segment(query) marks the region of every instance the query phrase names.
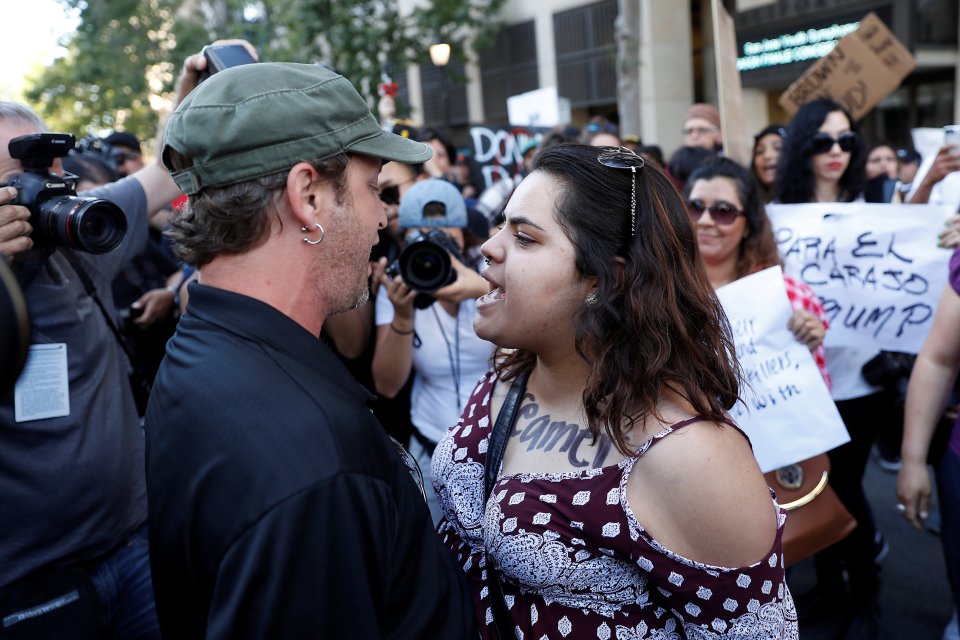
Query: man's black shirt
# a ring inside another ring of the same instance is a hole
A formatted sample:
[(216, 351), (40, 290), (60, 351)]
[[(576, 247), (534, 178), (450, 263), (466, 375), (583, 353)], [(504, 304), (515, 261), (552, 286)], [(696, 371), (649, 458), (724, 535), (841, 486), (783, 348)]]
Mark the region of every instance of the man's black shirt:
[(194, 283), (190, 287), (190, 307), (179, 325), (157, 377), (146, 416), (149, 519), (151, 559), (159, 619), (165, 638), (460, 638), (475, 637), (470, 598), (460, 569), (436, 536), (419, 490), (366, 405), (369, 395), (315, 336), (269, 305), (247, 297)]

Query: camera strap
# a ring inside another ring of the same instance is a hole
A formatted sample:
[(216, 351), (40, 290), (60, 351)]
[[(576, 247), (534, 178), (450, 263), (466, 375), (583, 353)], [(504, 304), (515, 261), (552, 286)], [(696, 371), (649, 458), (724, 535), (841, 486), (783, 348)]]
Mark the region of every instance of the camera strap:
[(57, 249), (66, 259), (77, 274), (87, 293), (93, 300), (99, 309), (109, 327), (116, 338), (121, 348), (132, 364), (134, 360), (129, 346), (111, 314), (106, 308), (98, 294), (92, 280), (80, 262), (71, 250), (63, 248)]

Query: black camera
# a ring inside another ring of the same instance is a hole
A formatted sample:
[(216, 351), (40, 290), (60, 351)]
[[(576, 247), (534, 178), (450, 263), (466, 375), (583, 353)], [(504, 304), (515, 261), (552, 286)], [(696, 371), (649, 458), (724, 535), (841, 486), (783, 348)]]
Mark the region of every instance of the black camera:
[(429, 306), (435, 300), (430, 294), (454, 282), (458, 276), (452, 264), (451, 256), (462, 263), (465, 262), (458, 245), (448, 234), (437, 228), (425, 233), (417, 230), (412, 231), (407, 235), (406, 243), (398, 258), (388, 266), (386, 273), (393, 278), (399, 274), (407, 285), (420, 293), (414, 301), (415, 307), (423, 309)]
[(76, 176), (68, 173), (61, 177), (49, 172), (55, 158), (65, 156), (74, 146), (74, 137), (68, 134), (56, 133), (36, 133), (11, 139), (8, 146), (11, 157), (22, 161), (23, 173), (1, 186), (14, 186), (18, 192), (17, 198), (10, 204), (22, 205), (31, 211), (30, 223), (33, 228), (32, 238), (37, 246), (63, 246), (97, 254), (106, 253), (115, 249), (123, 240), (127, 227), (126, 217), (120, 208), (112, 202), (98, 198), (77, 196), (75, 190)]
[(460, 261), (464, 261), (459, 248), (455, 241), (446, 233), (438, 229), (426, 232), (412, 231), (408, 234), (405, 245), (398, 258), (388, 267), (387, 272), (391, 277), (399, 274), (408, 286), (420, 292), (431, 293), (454, 282), (457, 276), (451, 261), (451, 255)]

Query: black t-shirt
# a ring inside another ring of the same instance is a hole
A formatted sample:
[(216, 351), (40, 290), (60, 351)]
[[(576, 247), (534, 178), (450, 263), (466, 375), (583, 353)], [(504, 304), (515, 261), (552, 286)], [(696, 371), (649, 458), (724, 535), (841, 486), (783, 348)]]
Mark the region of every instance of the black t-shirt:
[(461, 571), (438, 539), (418, 487), (365, 404), (369, 396), (323, 344), (284, 314), (251, 298), (193, 283), (190, 287), (190, 311), (181, 321), (156, 381), (147, 414), (147, 477), (152, 568), (159, 620), (167, 638), (475, 638), (469, 594)]

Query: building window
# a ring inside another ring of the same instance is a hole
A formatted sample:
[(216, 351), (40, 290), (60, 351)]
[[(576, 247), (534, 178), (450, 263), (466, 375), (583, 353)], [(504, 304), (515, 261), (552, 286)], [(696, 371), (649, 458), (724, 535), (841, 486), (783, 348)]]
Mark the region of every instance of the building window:
[(557, 65), (558, 91), (561, 96), (569, 99), (573, 108), (587, 107), (615, 103), (617, 99), (615, 28), (614, 24), (617, 16), (617, 0), (605, 0), (597, 3), (554, 14), (554, 33)]
[(958, 42), (958, 0), (916, 0), (916, 42), (921, 45), (949, 45), (956, 46)]
[[(428, 126), (439, 127), (445, 124), (452, 126), (467, 125), (468, 118), (465, 64), (453, 56), (444, 70), (429, 63), (420, 65), (421, 87), (423, 106), (424, 123)], [(448, 94), (449, 106), (444, 106), (443, 87), (443, 72), (447, 73), (446, 82)], [(445, 122), (447, 115), (446, 108), (449, 108), (449, 123)]]
[(499, 31), (495, 43), (490, 47), (480, 52), (480, 65), (485, 119), (489, 123), (506, 122), (508, 118), (507, 103), (508, 97), (539, 88), (539, 81), (536, 46), (536, 37), (534, 20), (505, 27)]

